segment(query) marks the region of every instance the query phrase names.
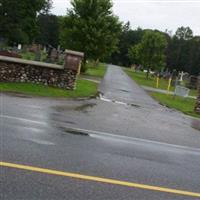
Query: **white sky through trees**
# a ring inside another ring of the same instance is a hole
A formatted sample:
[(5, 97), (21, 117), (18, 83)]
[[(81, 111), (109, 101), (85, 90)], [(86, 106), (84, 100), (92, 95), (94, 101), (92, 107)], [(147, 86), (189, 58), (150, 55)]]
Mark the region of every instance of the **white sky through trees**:
[[(114, 13), (119, 16), (120, 20), (124, 22), (130, 21), (132, 28), (142, 27), (143, 29), (147, 28), (156, 29), (164, 31), (167, 29), (174, 33), (178, 27), (183, 26), (189, 26), (193, 31), (195, 35), (200, 35), (200, 0), (113, 0), (113, 5), (114, 3), (113, 9)], [(70, 8), (70, 0), (53, 0), (53, 6), (52, 13), (58, 15), (65, 15), (67, 8)]]

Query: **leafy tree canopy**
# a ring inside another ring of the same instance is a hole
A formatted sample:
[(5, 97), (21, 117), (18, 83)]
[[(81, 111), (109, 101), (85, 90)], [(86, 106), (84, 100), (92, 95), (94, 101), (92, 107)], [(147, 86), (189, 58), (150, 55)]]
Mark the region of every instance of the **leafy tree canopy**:
[(72, 9), (68, 10), (67, 15), (63, 24), (63, 31), (61, 35), (61, 42), (63, 47), (85, 52), (86, 58), (95, 59), (93, 60), (103, 59), (111, 55), (112, 52), (116, 51), (118, 41), (119, 41), (118, 37), (120, 33), (121, 29), (121, 24), (119, 21), (118, 17), (114, 16), (112, 12), (112, 4), (110, 0), (71, 0)]
[(130, 66), (131, 62), (128, 56), (128, 49), (132, 46), (140, 42), (142, 38), (143, 33), (142, 29), (138, 28), (137, 30), (132, 30), (128, 21), (127, 23), (123, 25), (122, 30), (122, 31), (119, 38), (120, 40), (118, 44), (118, 51), (113, 53), (111, 57), (108, 61), (115, 64), (125, 66)]
[(188, 27), (185, 27), (181, 26), (183, 27), (178, 28), (175, 34), (175, 37), (179, 38), (177, 39), (187, 40), (192, 39), (193, 35), (193, 34), (192, 30)]
[[(167, 42), (165, 37), (160, 33), (156, 31), (154, 31), (146, 30), (144, 34), (140, 43), (132, 47), (129, 51), (129, 56), (132, 60), (137, 59), (135, 60), (144, 66), (144, 67), (148, 69), (148, 71), (149, 73), (150, 69), (160, 69), (165, 66), (165, 50), (167, 46)], [(147, 74), (147, 79), (148, 77), (148, 73)]]
[(176, 33), (173, 37), (172, 36), (168, 42), (167, 55), (167, 67), (172, 70), (172, 69), (176, 69), (179, 71), (185, 71), (190, 73), (191, 74), (198, 75), (200, 72), (200, 37), (194, 36), (192, 30), (188, 27), (181, 27), (177, 29)]
[(10, 44), (17, 43), (27, 43), (31, 41), (34, 37), (37, 31), (36, 20), (37, 13), (43, 9), (45, 9), (45, 6), (50, 5), (50, 1), (44, 0), (36, 0), (32, 1), (28, 0), (20, 0), (20, 2), (15, 0), (2, 0), (2, 2), (0, 8), (0, 15), (1, 13), (0, 20), (0, 36), (6, 39), (7, 39)]
[(38, 34), (35, 40), (36, 40), (37, 43), (44, 45), (50, 45), (54, 47), (56, 49), (59, 44), (59, 30), (60, 32), (59, 24), (59, 20), (57, 16), (56, 15), (48, 14), (41, 14), (37, 17), (38, 33)]

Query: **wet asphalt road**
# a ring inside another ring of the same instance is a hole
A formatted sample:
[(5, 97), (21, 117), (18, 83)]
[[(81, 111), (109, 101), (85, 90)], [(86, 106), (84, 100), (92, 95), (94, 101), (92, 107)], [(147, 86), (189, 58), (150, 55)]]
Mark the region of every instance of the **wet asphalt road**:
[[(63, 99), (35, 98), (19, 95), (1, 94), (1, 127), (0, 132), (1, 146), (1, 161), (7, 162), (82, 174), (86, 175), (109, 178), (143, 184), (196, 192), (200, 193), (200, 131), (191, 126), (197, 127), (199, 122), (180, 113), (161, 106), (152, 99), (130, 79), (129, 79), (119, 67), (110, 66), (105, 77), (100, 86), (100, 90), (102, 94), (101, 99), (96, 99), (73, 101), (67, 101)], [(126, 187), (88, 181), (21, 170), (13, 168), (1, 167), (1, 199), (59, 199), (110, 199), (142, 200), (153, 199), (161, 199), (168, 200), (176, 199), (187, 200), (200, 198)], [(68, 130), (73, 127), (73, 132)], [(85, 136), (86, 132), (90, 134)]]

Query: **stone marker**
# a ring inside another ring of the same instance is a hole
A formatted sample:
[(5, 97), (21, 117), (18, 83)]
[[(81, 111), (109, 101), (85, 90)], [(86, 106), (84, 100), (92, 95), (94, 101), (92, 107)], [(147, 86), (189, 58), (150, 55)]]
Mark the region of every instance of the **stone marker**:
[(38, 45), (34, 43), (34, 45), (33, 43), (29, 49), (29, 51), (35, 53), (37, 51), (38, 47)]
[(189, 96), (190, 89), (186, 88), (186, 87), (178, 85), (176, 85), (174, 95), (176, 96), (180, 96), (185, 98)]
[(57, 61), (58, 57), (58, 53), (56, 49), (54, 47), (51, 51), (50, 56), (50, 60), (53, 64), (54, 63)]
[(39, 49), (41, 49), (40, 45), (37, 45), (37, 47), (35, 53), (35, 61), (40, 61), (41, 59), (41, 50)]
[(64, 68), (69, 69), (76, 71), (78, 75), (80, 74), (81, 64), (81, 62), (84, 57), (84, 53), (70, 50), (65, 50), (65, 55), (66, 53), (65, 60)]
[(193, 75), (191, 76), (190, 77), (189, 83), (188, 87), (191, 89), (197, 89), (198, 85), (198, 77)]

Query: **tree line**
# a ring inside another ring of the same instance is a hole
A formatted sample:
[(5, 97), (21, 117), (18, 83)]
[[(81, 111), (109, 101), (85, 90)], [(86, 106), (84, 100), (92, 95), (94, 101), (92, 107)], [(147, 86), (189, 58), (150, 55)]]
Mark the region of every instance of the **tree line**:
[(149, 67), (155, 70), (167, 69), (172, 72), (175, 68), (178, 71), (184, 71), (197, 76), (200, 72), (200, 36), (193, 36), (192, 30), (188, 27), (179, 27), (173, 36), (169, 31), (163, 32), (156, 30), (143, 30), (139, 28), (135, 30), (131, 29), (129, 21), (123, 27), (120, 37), (120, 41), (118, 45), (118, 51), (112, 54), (112, 56), (109, 61), (115, 64), (126, 66), (131, 66), (131, 64), (142, 65), (146, 67), (150, 66)]
[(37, 43), (46, 46), (50, 45), (56, 48), (60, 45), (63, 49), (67, 48), (84, 52), (85, 54), (85, 59), (91, 59), (98, 62), (99, 60), (123, 66), (129, 67), (133, 64), (140, 65), (149, 70), (159, 70), (163, 69), (182, 71), (197, 75), (200, 71), (200, 36), (194, 36), (192, 30), (188, 27), (179, 27), (173, 36), (169, 31), (163, 32), (156, 30), (149, 30), (138, 28), (135, 30), (132, 29), (129, 22), (123, 24), (111, 9), (113, 5), (111, 0), (71, 0), (72, 8), (67, 10), (66, 16), (58, 16), (51, 14), (52, 0), (20, 0), (20, 3), (15, 0), (1, 0), (0, 7), (0, 40), (6, 41), (8, 45)]

